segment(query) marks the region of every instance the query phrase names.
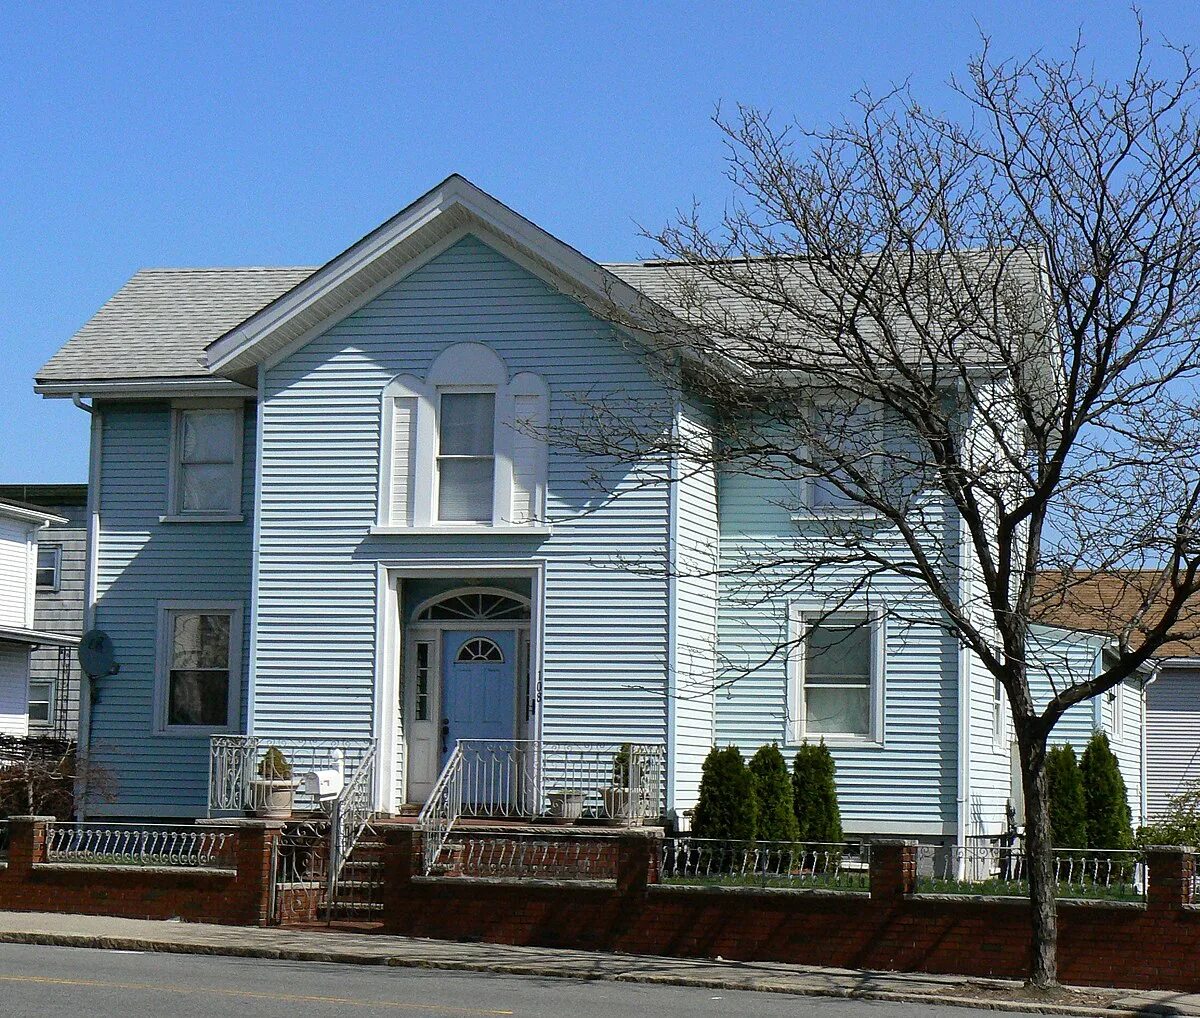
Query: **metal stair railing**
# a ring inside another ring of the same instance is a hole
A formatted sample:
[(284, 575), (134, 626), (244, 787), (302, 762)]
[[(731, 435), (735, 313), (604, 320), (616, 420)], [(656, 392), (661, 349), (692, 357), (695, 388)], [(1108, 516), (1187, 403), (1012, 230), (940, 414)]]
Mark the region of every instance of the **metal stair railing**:
[(428, 875), (438, 859), (455, 822), (462, 815), (463, 789), (463, 750), (461, 743), (456, 745), (424, 806), (418, 816), (417, 825), (423, 835), (423, 871)]
[(374, 815), (372, 801), (377, 755), (374, 741), (363, 756), (333, 804), (331, 815), (331, 856), (327, 879), (327, 905), (331, 907), (336, 899), (338, 883), (343, 869), (360, 837)]

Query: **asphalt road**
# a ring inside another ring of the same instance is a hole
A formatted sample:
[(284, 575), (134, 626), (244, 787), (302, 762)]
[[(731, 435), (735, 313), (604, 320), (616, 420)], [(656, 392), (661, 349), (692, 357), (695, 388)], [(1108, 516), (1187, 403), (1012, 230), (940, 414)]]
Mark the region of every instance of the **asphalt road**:
[[(701, 1016), (783, 1018), (863, 1016), (870, 1018), (925, 1018), (932, 1013), (928, 1006), (800, 997), (763, 993), (412, 969), (0, 944), (0, 1013), (10, 1017), (83, 1015), (94, 1018), (148, 1018), (160, 1015), (184, 1018), (230, 1015), (246, 1018), (360, 1015), (433, 1016), (440, 1018), (519, 1016), (523, 1018), (615, 1018), (619, 1016), (666, 1018)], [(978, 1018), (979, 1011), (950, 1007), (933, 1010), (934, 1018)]]

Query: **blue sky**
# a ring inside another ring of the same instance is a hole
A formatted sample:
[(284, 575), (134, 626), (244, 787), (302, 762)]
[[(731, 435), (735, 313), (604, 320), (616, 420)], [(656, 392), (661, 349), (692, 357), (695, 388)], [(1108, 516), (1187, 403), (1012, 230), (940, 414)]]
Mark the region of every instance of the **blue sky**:
[[(934, 105), (951, 103), (944, 84), (976, 48), (981, 27), (1003, 54), (1063, 49), (1081, 26), (1098, 64), (1119, 69), (1130, 52), (1134, 18), (1121, 3), (798, 3), (352, 4), (22, 4), (0, 1), (0, 309), (0, 483), (85, 480), (88, 418), (65, 401), (46, 401), (32, 393), (33, 373), (138, 267), (321, 263), (451, 172), (460, 172), (591, 257), (610, 260), (650, 254), (637, 225), (658, 226), (694, 197), (717, 210), (727, 195), (720, 140), (709, 119), (717, 101), (759, 104), (812, 123), (835, 117), (858, 86), (882, 87), (907, 77)], [(1200, 42), (1200, 14), (1191, 3), (1142, 3), (1149, 29), (1180, 42)]]

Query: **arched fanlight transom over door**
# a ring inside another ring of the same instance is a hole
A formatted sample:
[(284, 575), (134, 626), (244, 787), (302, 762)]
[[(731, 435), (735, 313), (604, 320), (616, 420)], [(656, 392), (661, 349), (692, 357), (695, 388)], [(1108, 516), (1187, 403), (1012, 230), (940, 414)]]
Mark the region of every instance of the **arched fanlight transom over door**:
[(453, 592), (426, 604), (416, 611), (415, 622), (526, 622), (530, 620), (530, 605), (527, 599), (507, 591), (488, 589), (477, 589)]
[(456, 662), (463, 663), (504, 663), (504, 655), (497, 643), (490, 639), (481, 637), (468, 640), (460, 649), (456, 657)]

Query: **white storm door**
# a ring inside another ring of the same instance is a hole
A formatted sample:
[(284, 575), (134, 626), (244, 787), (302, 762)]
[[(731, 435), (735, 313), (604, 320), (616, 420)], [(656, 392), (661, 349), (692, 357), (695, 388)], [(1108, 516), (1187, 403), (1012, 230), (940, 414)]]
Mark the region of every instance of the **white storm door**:
[(405, 693), (405, 722), (407, 781), (407, 803), (425, 803), (440, 773), (440, 680), (439, 647), (435, 634), (413, 636), (409, 642), (405, 662), (406, 670)]

